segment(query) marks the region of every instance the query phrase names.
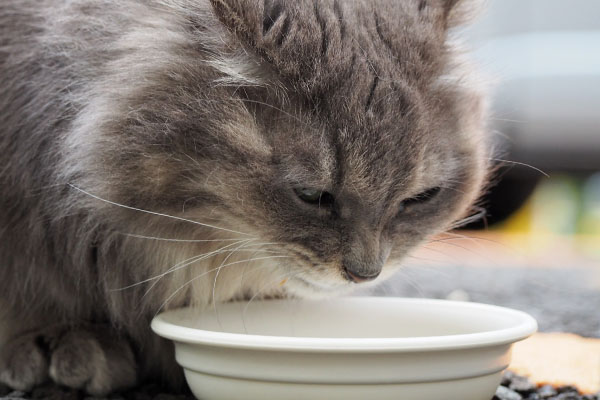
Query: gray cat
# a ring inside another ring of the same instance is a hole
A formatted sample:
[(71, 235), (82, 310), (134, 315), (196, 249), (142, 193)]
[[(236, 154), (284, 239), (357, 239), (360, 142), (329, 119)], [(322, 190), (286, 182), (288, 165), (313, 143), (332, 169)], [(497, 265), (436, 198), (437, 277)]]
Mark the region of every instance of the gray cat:
[(331, 296), (391, 275), (404, 255), (421, 241), (467, 214), (487, 177), (489, 153), (485, 132), (485, 99), (448, 36), (472, 6), (469, 2), (450, 0), (3, 0), (0, 9), (0, 353), (0, 382), (25, 391), (47, 380), (100, 395), (131, 386), (144, 379), (160, 379), (176, 388), (183, 384), (170, 347), (151, 334), (148, 321), (160, 310), (189, 305), (200, 306), (237, 299), (280, 296)]

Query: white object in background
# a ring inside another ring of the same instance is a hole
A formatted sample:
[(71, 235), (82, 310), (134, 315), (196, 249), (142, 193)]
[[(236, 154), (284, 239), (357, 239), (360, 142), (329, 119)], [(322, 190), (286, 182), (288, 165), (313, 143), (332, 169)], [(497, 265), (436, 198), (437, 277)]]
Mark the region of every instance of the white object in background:
[(532, 164), (539, 168), (592, 170), (600, 167), (598, 152), (600, 148), (600, 20), (600, 2), (587, 0), (487, 0), (483, 14), (476, 24), (463, 32), (474, 50), (474, 57), (489, 74), (496, 77), (497, 82), (493, 104), (493, 129), (510, 137), (511, 159)]
[(486, 400), (492, 397), (501, 379), (501, 372), (509, 365), (511, 344), (532, 334), (538, 326), (533, 318), (519, 311), (488, 305), (440, 300), (385, 298), (343, 298), (320, 302), (308, 301), (277, 300), (222, 304), (217, 307), (218, 316), (213, 309), (201, 311), (190, 309), (173, 310), (159, 315), (152, 321), (152, 328), (159, 335), (175, 341), (177, 362), (183, 366), (189, 385), (196, 396), (204, 400), (236, 399), (255, 400), (273, 399), (350, 400), (402, 399), (407, 400)]
[(446, 296), (446, 300), (458, 301), (462, 301), (466, 302), (470, 301), (470, 295), (465, 290), (461, 289), (456, 289), (452, 291)]

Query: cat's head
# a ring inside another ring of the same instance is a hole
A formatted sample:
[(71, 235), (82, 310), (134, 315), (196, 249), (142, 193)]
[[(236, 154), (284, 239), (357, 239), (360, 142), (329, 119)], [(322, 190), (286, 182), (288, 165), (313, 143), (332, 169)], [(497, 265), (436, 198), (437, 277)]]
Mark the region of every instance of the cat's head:
[(228, 145), (242, 150), (229, 156), (230, 168), (217, 168), (207, 188), (222, 201), (233, 220), (240, 220), (265, 242), (275, 242), (291, 259), (284, 262), (291, 276), (287, 285), (295, 292), (302, 294), (340, 289), (390, 273), (397, 261), (425, 238), (463, 217), (479, 194), (487, 169), (484, 101), (455, 60), (454, 48), (448, 43), (448, 31), (461, 16), (462, 2), (447, 0), (308, 1), (258, 0), (211, 0), (216, 14), (228, 30), (223, 40), (229, 44), (231, 59), (213, 63), (223, 74), (220, 80), (242, 107), (235, 110), (235, 124), (225, 129)]
[[(145, 198), (156, 198), (181, 210), (182, 203), (200, 210), (196, 219), (250, 234), (286, 257), (278, 267), (287, 278), (288, 291), (302, 295), (342, 291), (380, 276), (389, 276), (402, 257), (429, 235), (444, 229), (470, 212), (487, 175), (488, 153), (485, 134), (485, 102), (481, 92), (470, 83), (469, 72), (457, 61), (455, 49), (449, 42), (448, 33), (462, 17), (466, 1), (446, 0), (212, 0), (211, 14), (219, 19), (216, 27), (198, 27), (199, 59), (204, 76), (195, 75), (193, 63), (170, 77), (193, 76), (175, 89), (173, 83), (154, 97), (170, 95), (158, 108), (169, 117), (153, 118), (145, 130), (168, 125), (156, 134), (172, 156), (148, 161), (148, 176), (161, 175), (146, 186), (162, 188), (160, 195), (148, 194)], [(145, 95), (144, 107), (152, 96)], [(184, 93), (180, 100), (174, 93)]]

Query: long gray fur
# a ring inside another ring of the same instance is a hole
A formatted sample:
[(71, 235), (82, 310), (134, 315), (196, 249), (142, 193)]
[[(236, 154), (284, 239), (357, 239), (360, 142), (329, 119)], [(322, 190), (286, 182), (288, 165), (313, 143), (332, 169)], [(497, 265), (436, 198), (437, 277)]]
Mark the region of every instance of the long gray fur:
[[(100, 395), (135, 384), (138, 380), (159, 377), (176, 387), (183, 385), (169, 345), (152, 336), (147, 324), (159, 310), (188, 305), (204, 306), (233, 299), (267, 296), (320, 296), (346, 292), (356, 286), (343, 271), (351, 268), (356, 274), (391, 276), (408, 249), (467, 214), (485, 182), (489, 155), (485, 135), (485, 98), (449, 37), (449, 31), (461, 21), (472, 2), (447, 0), (314, 0), (5, 0), (0, 7), (0, 326), (0, 380), (17, 389), (28, 389), (48, 379)], [(304, 204), (294, 195), (294, 187), (320, 188), (336, 198), (330, 208)], [(429, 201), (417, 197), (437, 186), (442, 190)]]

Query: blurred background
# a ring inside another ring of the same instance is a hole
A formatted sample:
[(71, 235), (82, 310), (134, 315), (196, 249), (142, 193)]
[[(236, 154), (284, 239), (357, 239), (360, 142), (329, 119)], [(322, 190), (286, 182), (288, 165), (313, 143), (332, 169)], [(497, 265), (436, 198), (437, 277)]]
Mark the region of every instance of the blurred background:
[(460, 230), (441, 235), (425, 245), (409, 258), (408, 264), (394, 280), (380, 289), (383, 293), (477, 301), (508, 306), (528, 311), (538, 319), (541, 332), (571, 332), (590, 337), (600, 337), (600, 0), (488, 0), (486, 9), (474, 26), (461, 33), (492, 84), (492, 133), (498, 153), (496, 182), (482, 202), (487, 210), (487, 217)]
[[(599, 234), (600, 177), (596, 174), (600, 169), (600, 2), (593, 0), (527, 0), (487, 0), (487, 10), (477, 24), (464, 34), (475, 53), (475, 58), (493, 82), (493, 115), (492, 128), (497, 147), (500, 151), (499, 158), (514, 161), (513, 166), (501, 162), (500, 181), (488, 198), (489, 222), (493, 224), (509, 217), (528, 200), (532, 200), (527, 211), (519, 213), (519, 222), (508, 224), (507, 228), (523, 231), (549, 231), (564, 234)], [(547, 179), (538, 170), (543, 171), (551, 177)]]

